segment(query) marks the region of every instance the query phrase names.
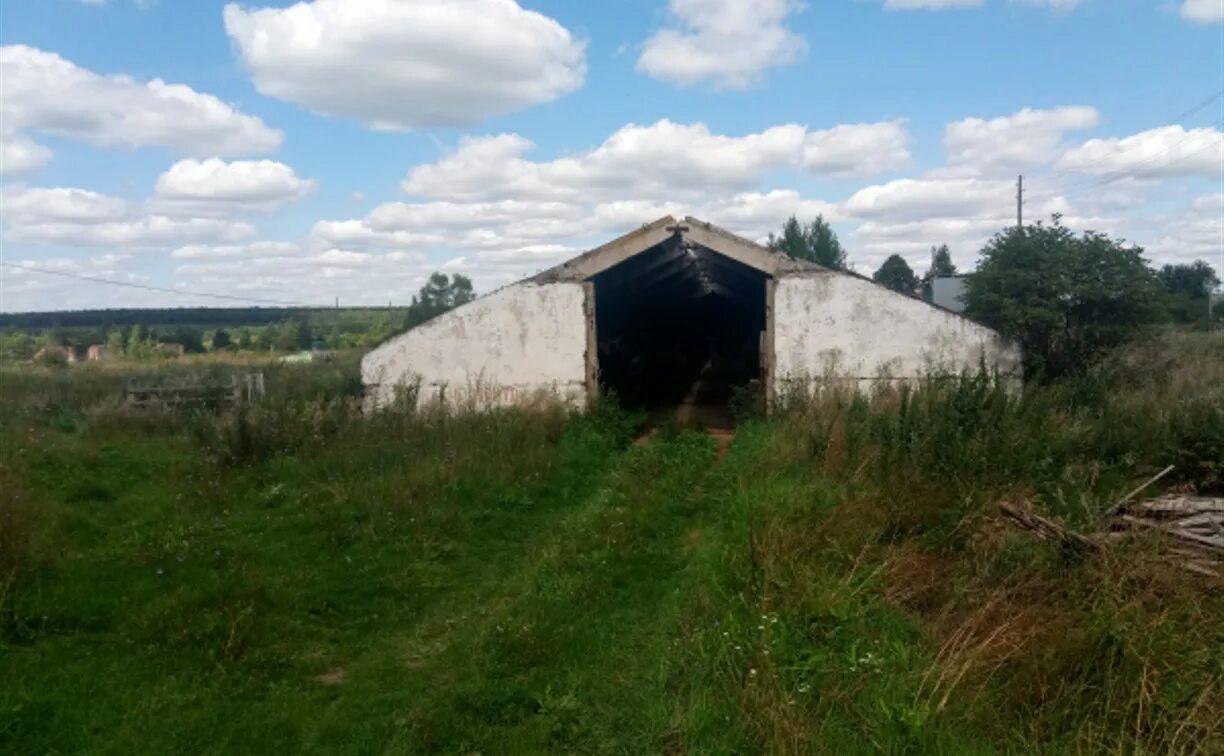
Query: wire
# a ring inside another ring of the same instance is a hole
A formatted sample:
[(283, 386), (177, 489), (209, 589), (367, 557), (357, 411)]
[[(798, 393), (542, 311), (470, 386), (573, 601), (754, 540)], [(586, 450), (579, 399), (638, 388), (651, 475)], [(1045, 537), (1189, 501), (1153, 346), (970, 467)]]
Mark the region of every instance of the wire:
[[(1166, 126), (1181, 125), (1180, 122), (1204, 109), (1224, 96), (1224, 90), (1221, 90), (1169, 120)], [(1158, 159), (1164, 155), (1171, 153), (1183, 144), (1200, 135), (1194, 128), (1188, 128), (1186, 135), (1140, 165), (1114, 172), (1127, 176), (1134, 168), (1143, 166)], [(1063, 169), (1046, 175), (1043, 180), (1056, 180), (1072, 174), (1083, 174), (1088, 172), (1084, 169), (1097, 165), (1102, 164), (1105, 160), (1097, 160), (1080, 165), (1075, 169)], [(1102, 177), (1098, 176), (1081, 183), (1086, 187)], [(1064, 191), (1077, 188), (1077, 184), (1064, 187)]]
[(255, 298), (224, 294), (192, 291), (127, 282), (104, 278), (6, 262), (0, 262), (1, 266), (49, 275), (56, 276), (116, 286), (168, 293), (184, 296), (190, 296), (262, 304), (272, 304), (284, 306), (312, 307), (304, 303), (279, 300)]
[[(1189, 139), (1182, 140), (1148, 159), (1139, 163), (1102, 176), (1098, 176), (1083, 182), (1072, 183), (1062, 188), (1062, 192), (1092, 189), (1110, 184), (1125, 178), (1142, 178), (1135, 174), (1140, 169), (1153, 165), (1157, 161), (1171, 153), (1181, 144)], [(1221, 143), (1215, 138), (1219, 135), (1213, 133), (1207, 136), (1213, 137), (1211, 142), (1196, 150), (1182, 155), (1171, 161), (1159, 167), (1165, 169), (1175, 166), (1210, 149), (1220, 147)]]
[(1222, 97), (1224, 97), (1224, 88), (1193, 107), (1172, 119), (1172, 122), (1178, 123), (1188, 117), (1195, 114)]

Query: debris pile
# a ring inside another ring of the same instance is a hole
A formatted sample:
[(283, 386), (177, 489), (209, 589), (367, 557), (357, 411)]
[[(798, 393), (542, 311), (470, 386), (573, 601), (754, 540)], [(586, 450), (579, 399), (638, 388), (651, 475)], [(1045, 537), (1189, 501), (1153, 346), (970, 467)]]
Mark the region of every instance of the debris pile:
[(1182, 565), (1192, 571), (1215, 576), (1220, 574), (1224, 553), (1224, 498), (1171, 494), (1154, 499), (1126, 505), (1111, 521), (1111, 531), (1116, 532), (1139, 530), (1155, 530), (1166, 534), (1176, 541), (1169, 552), (1182, 558)]
[(1082, 553), (1099, 551), (1104, 543), (1135, 532), (1156, 531), (1170, 538), (1166, 553), (1182, 567), (1193, 572), (1214, 577), (1224, 576), (1224, 498), (1182, 494), (1170, 494), (1142, 501), (1134, 501), (1136, 496), (1172, 470), (1170, 466), (1118, 501), (1107, 512), (1107, 529), (1103, 532), (1087, 535), (1077, 533), (1026, 508), (1003, 502), (999, 504), (1000, 513), (1015, 526), (1031, 532), (1044, 539), (1060, 543), (1065, 549)]

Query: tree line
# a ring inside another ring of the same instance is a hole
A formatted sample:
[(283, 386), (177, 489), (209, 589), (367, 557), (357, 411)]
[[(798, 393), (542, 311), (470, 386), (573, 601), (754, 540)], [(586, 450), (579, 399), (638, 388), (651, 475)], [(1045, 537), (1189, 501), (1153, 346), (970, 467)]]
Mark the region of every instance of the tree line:
[[(1024, 349), (1026, 373), (1034, 378), (1057, 378), (1079, 371), (1102, 353), (1142, 334), (1146, 329), (1164, 322), (1207, 328), (1224, 323), (1224, 305), (1212, 313), (1211, 300), (1221, 282), (1217, 273), (1206, 261), (1151, 267), (1142, 248), (1096, 231), (1072, 232), (1056, 214), (1050, 221), (1011, 227), (995, 235), (980, 251), (976, 269), (965, 274), (964, 313), (1016, 341)], [(804, 225), (792, 215), (778, 235), (770, 234), (768, 244), (773, 250), (835, 269), (849, 270), (848, 257), (835, 232), (821, 216)], [(929, 269), (919, 277), (901, 255), (890, 255), (871, 277), (877, 283), (904, 294), (930, 299), (934, 279), (958, 275), (947, 244), (931, 248)]]
[(471, 280), (464, 276), (433, 273), (405, 308), (196, 308), (103, 310), (68, 312), (6, 314), (0, 320), (0, 360), (30, 360), (47, 346), (73, 347), (83, 358), (90, 345), (104, 346), (108, 357), (142, 360), (162, 358), (172, 353), (160, 347), (169, 344), (181, 345), (186, 353), (221, 351), (297, 351), (315, 348), (331, 349), (368, 348), (476, 297)]

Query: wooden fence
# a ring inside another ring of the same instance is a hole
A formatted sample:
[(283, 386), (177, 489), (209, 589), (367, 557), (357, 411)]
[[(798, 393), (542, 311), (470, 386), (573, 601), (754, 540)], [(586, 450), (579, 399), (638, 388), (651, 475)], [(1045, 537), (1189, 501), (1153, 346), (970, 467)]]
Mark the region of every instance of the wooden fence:
[(233, 376), (227, 384), (165, 385), (160, 386), (142, 385), (135, 379), (127, 381), (124, 391), (124, 397), (127, 404), (135, 406), (161, 405), (166, 406), (213, 406), (258, 400), (265, 395), (266, 387), (263, 373), (251, 373), (241, 376)]

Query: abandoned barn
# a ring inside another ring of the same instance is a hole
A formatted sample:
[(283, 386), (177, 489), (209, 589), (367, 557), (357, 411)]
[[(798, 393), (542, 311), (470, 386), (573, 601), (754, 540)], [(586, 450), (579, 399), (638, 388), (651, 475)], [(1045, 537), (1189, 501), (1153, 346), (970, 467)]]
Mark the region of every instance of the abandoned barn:
[(547, 394), (579, 407), (605, 392), (613, 390), (625, 404), (652, 407), (674, 406), (686, 401), (724, 405), (738, 387), (757, 387), (769, 398), (838, 380), (866, 387), (878, 380), (914, 379), (934, 371), (976, 370), (983, 365), (1007, 375), (1018, 375), (1020, 360), (1017, 348), (986, 327), (953, 312), (887, 289), (859, 276), (788, 257), (694, 218), (665, 217), (546, 271), (461, 306), (382, 344), (363, 359), (362, 372), (368, 397), (377, 404), (393, 398), (397, 386), (416, 385), (420, 402), (444, 401), (482, 406), (512, 404)]

